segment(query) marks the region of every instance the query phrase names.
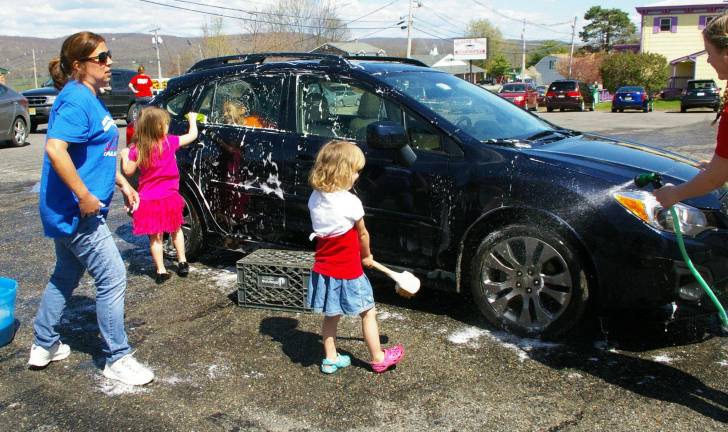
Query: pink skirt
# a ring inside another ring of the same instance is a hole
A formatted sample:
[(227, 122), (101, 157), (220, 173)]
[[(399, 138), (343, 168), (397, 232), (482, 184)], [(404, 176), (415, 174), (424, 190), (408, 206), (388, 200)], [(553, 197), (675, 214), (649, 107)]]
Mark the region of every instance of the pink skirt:
[(175, 192), (174, 195), (161, 199), (153, 200), (147, 200), (141, 199), (138, 209), (132, 214), (133, 224), (133, 234), (138, 235), (145, 235), (163, 233), (174, 233), (180, 228), (183, 222), (183, 216), (184, 202), (181, 196)]

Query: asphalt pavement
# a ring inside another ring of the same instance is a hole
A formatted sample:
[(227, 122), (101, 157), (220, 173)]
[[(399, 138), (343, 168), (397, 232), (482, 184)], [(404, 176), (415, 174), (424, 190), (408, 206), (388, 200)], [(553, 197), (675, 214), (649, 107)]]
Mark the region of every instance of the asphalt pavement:
[[(235, 302), (237, 252), (209, 252), (193, 265), (187, 280), (175, 276), (162, 286), (154, 284), (146, 239), (134, 237), (117, 193), (108, 222), (128, 268), (126, 324), (137, 358), (153, 367), (158, 378), (149, 386), (135, 389), (103, 378), (92, 281), (85, 275), (70, 302), (61, 327), (62, 338), (74, 350), (69, 358), (38, 372), (25, 368), (32, 337), (32, 321), (42, 292), (54, 264), (52, 242), (43, 237), (37, 211), (37, 190), (45, 136), (42, 127), (25, 148), (0, 148), (0, 273), (20, 281), (16, 314), (20, 327), (13, 343), (0, 348), (0, 431), (174, 431), (316, 431), (320, 430), (495, 431), (725, 431), (728, 420), (728, 339), (710, 335), (701, 322), (687, 321), (664, 327), (643, 318), (613, 319), (605, 337), (594, 319), (577, 339), (557, 343), (514, 337), (487, 326), (467, 297), (426, 290), (410, 301), (396, 296), (387, 280), (375, 279), (375, 293), (383, 343), (404, 343), (407, 356), (395, 370), (378, 376), (369, 371), (358, 318), (341, 320), (338, 349), (353, 356), (353, 366), (328, 377), (317, 371), (321, 356), (320, 317), (310, 314), (241, 308)], [(713, 113), (553, 113), (540, 115), (561, 126), (607, 134), (666, 148), (700, 159), (711, 156), (716, 132), (710, 125)]]

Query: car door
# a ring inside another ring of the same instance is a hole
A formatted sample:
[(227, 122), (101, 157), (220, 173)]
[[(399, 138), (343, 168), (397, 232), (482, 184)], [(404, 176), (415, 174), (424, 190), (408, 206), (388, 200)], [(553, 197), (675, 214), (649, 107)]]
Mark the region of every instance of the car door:
[(9, 139), (11, 126), (14, 119), (14, 111), (15, 109), (13, 101), (9, 91), (4, 85), (0, 84), (0, 140), (5, 140)]
[[(220, 231), (227, 235), (248, 240), (277, 242), (284, 228), (284, 196), (279, 179), (279, 155), (284, 135), (277, 127), (281, 119), (282, 92), (286, 76), (279, 74), (258, 75), (254, 73), (220, 78), (204, 86), (192, 109), (207, 116), (207, 123), (202, 126), (199, 138), (200, 146), (196, 151), (194, 166), (195, 181), (201, 189), (207, 207)], [(235, 119), (230, 114), (230, 106), (243, 106), (247, 111), (246, 120)]]
[[(305, 242), (311, 231), (307, 202), (312, 190), (308, 183), (308, 176), (318, 150), (331, 139), (342, 139), (356, 143), (365, 153), (367, 161), (353, 190), (363, 202), (366, 214), (366, 224), (372, 236), (371, 246), (374, 256), (384, 262), (420, 268), (432, 268), (442, 245), (443, 231), (447, 224), (447, 206), (452, 188), (448, 153), (443, 150), (444, 140), (431, 124), (393, 100), (382, 95), (364, 84), (339, 77), (312, 74), (298, 76), (296, 83), (296, 113), (297, 135), (284, 146), (287, 156), (286, 163), (291, 167), (286, 171), (293, 173), (290, 187), (294, 194), (286, 202), (286, 229), (299, 242)], [(408, 131), (411, 144), (418, 159), (411, 167), (398, 162), (397, 151), (370, 149), (366, 143), (366, 129), (369, 124), (385, 120), (401, 123)], [(347, 86), (359, 99), (353, 106), (331, 107), (328, 103), (324, 89), (333, 84)]]

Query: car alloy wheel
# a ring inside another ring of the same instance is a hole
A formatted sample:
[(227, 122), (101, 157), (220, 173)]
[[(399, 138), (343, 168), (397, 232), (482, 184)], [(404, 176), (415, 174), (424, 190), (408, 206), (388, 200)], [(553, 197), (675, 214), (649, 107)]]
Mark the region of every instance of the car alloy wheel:
[(547, 228), (516, 225), (512, 225), (487, 236), (480, 245), (474, 259), (471, 276), (471, 286), (476, 303), (483, 314), (492, 324), (520, 335), (554, 337), (569, 331), (576, 325), (583, 314), (588, 298), (587, 279), (574, 250), (566, 239)]
[(25, 144), (28, 134), (28, 130), (27, 126), (25, 122), (22, 118), (17, 118), (13, 124), (13, 129), (12, 144), (17, 147), (22, 146)]

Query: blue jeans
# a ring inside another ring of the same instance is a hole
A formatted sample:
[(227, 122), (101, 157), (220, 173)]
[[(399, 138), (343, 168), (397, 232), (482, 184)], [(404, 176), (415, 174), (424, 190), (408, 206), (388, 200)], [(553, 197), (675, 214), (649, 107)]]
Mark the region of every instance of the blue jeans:
[(124, 326), (124, 299), (126, 287), (126, 270), (119, 251), (103, 218), (99, 216), (80, 218), (77, 232), (72, 236), (55, 238), (56, 266), (43, 294), (38, 312), (34, 322), (34, 343), (47, 349), (53, 346), (60, 338), (56, 328), (60, 321), (67, 302), (78, 285), (85, 270), (94, 278), (96, 289), (96, 311), (98, 324), (105, 346), (104, 353), (108, 362), (112, 362), (131, 352)]

